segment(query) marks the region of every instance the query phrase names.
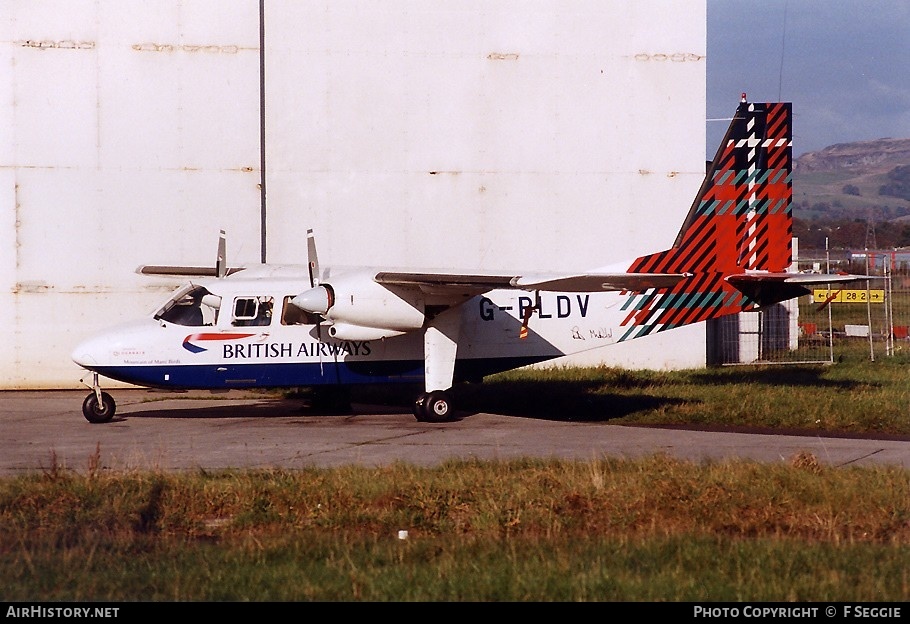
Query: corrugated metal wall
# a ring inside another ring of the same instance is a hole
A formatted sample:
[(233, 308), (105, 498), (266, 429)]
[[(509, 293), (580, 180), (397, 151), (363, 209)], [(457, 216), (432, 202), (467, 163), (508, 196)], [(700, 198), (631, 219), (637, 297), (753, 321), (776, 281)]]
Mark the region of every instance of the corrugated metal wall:
[[(0, 345), (3, 388), (76, 387), (81, 372), (68, 358), (73, 344), (94, 330), (147, 312), (175, 282), (138, 277), (133, 271), (141, 263), (213, 263), (219, 229), (227, 229), (229, 262), (305, 262), (305, 230), (316, 228), (322, 263), (481, 268), (589, 268), (669, 246), (700, 183), (704, 169), (706, 9), (704, 2), (621, 1), (531, 4), (519, 2), (269, 2), (66, 0), (44, 2), (2, 0), (2, 39), (6, 53), (0, 72), (0, 295), (14, 330)], [(671, 368), (704, 364), (704, 328), (696, 327), (613, 347), (576, 361)], [(264, 110), (266, 230), (261, 232), (260, 117)], [(260, 26), (265, 34), (264, 99), (260, 99)]]

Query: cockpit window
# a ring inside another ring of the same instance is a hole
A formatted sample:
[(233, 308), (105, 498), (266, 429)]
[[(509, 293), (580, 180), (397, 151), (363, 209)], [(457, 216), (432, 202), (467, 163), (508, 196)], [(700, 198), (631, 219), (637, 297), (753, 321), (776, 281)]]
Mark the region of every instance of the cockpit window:
[(161, 320), (180, 325), (189, 326), (210, 326), (216, 324), (221, 298), (209, 292), (205, 287), (190, 285), (176, 292), (172, 298), (155, 314), (155, 318)]

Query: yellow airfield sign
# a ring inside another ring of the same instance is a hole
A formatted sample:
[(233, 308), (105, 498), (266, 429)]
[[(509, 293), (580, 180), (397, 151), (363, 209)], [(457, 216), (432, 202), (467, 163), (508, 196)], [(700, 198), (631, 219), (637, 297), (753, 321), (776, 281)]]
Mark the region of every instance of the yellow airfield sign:
[(835, 290), (815, 289), (812, 294), (815, 302), (821, 303), (825, 302), (854, 303), (884, 303), (884, 290), (879, 289), (875, 290), (867, 290), (849, 289)]

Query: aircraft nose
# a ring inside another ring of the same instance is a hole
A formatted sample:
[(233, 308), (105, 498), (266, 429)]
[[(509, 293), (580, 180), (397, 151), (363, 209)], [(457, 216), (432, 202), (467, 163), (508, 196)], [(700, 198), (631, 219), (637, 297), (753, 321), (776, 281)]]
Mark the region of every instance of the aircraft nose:
[(81, 345), (72, 351), (71, 360), (81, 367), (88, 368), (97, 363), (93, 356)]
[(71, 359), (78, 365), (84, 368), (90, 369), (98, 364), (98, 348), (97, 339), (88, 339), (78, 344), (73, 350), (71, 354)]
[(94, 371), (112, 366), (128, 365), (133, 357), (144, 359), (146, 351), (154, 349), (162, 325), (150, 318), (143, 318), (107, 328), (85, 338), (71, 350), (71, 359), (80, 366)]

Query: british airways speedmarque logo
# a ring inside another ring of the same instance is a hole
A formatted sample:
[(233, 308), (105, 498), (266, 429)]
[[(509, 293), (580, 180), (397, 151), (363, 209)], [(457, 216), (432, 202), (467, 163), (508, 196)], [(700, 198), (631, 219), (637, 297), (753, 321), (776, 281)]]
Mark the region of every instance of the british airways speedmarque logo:
[(255, 335), (251, 333), (199, 333), (189, 335), (185, 338), (182, 344), (183, 348), (193, 353), (205, 352), (207, 348), (194, 344), (195, 342), (218, 341), (236, 340), (246, 338)]

